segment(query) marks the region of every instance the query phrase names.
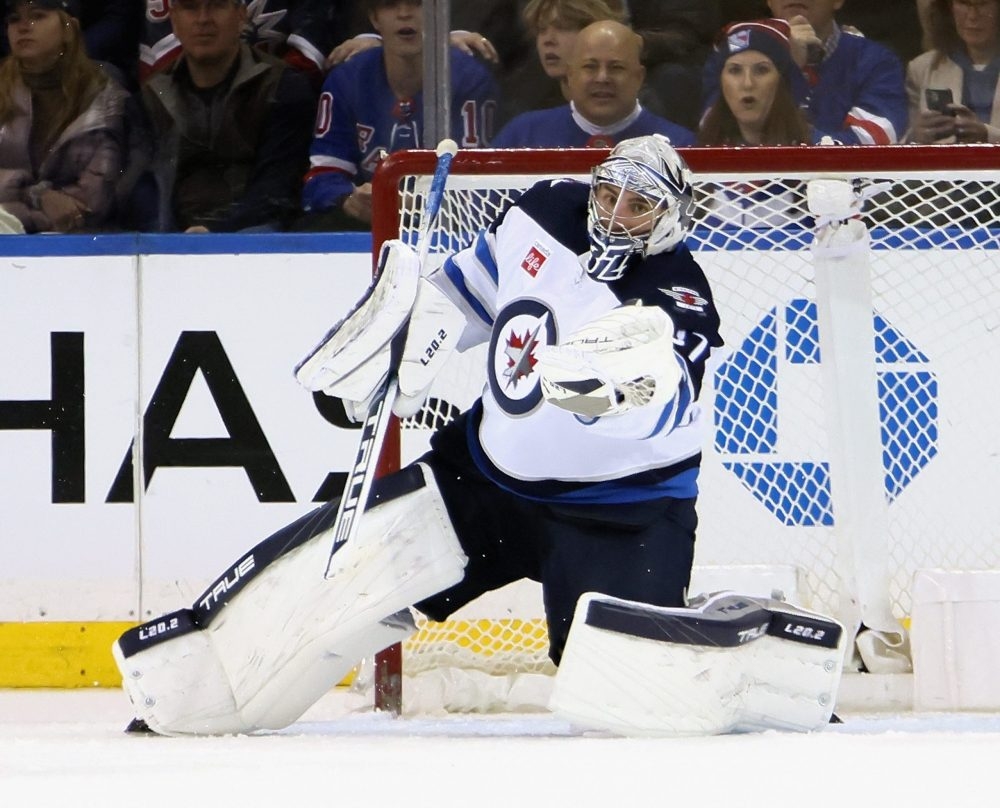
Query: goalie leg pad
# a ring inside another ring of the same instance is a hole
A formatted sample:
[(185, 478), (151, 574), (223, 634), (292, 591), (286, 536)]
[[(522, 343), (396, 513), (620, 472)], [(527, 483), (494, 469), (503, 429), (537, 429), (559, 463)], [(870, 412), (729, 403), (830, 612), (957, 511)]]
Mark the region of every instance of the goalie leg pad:
[(383, 244), (376, 277), (363, 298), (344, 319), (337, 323), (295, 369), (296, 379), (307, 389), (358, 402), (368, 400), (385, 377), (390, 367), (390, 346), (393, 339), (407, 324), (417, 293), (420, 266), (418, 256), (400, 240), (390, 240)]
[[(416, 629), (409, 611), (403, 611), (384, 619), (368, 630), (342, 641), (334, 653), (306, 648), (281, 669), (243, 706), (238, 705), (233, 682), (215, 645), (213, 632), (191, 625), (188, 631), (174, 633), (169, 642), (153, 645), (134, 655), (127, 655), (128, 644), (117, 641), (112, 648), (112, 654), (123, 677), (123, 686), (139, 718), (160, 735), (220, 735), (246, 733), (265, 728), (281, 728), (293, 722), (317, 700), (345, 677), (359, 660), (395, 643), (405, 641)], [(140, 628), (174, 623), (185, 610), (161, 618)]]
[(233, 596), (204, 629), (192, 618), (189, 626), (165, 631), (159, 644), (141, 643), (138, 634), (166, 618), (132, 629), (116, 642), (113, 652), (138, 717), (160, 734), (228, 734), (281, 728), (295, 721), (307, 708), (341, 680), (360, 659), (406, 637), (414, 629), (403, 609), (460, 581), (466, 561), (430, 469), (418, 463), (386, 479), (376, 493), (380, 501), (364, 513), (357, 538), (341, 547), (334, 556), (329, 578), (323, 578), (332, 538), (327, 529), (263, 568)]
[(837, 622), (776, 601), (718, 593), (693, 608), (664, 608), (588, 593), (580, 598), (549, 704), (554, 712), (582, 726), (628, 736), (696, 736), (768, 729), (811, 731), (826, 726), (832, 714), (843, 665), (845, 633)]

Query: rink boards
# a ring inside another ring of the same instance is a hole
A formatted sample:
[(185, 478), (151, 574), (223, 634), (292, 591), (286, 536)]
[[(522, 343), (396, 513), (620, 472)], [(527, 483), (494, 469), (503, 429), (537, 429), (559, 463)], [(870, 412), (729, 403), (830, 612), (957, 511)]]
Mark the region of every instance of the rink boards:
[[(370, 239), (359, 234), (327, 235), (197, 236), (7, 237), (0, 246), (0, 606), (0, 685), (70, 686), (114, 683), (117, 677), (106, 650), (123, 627), (189, 604), (235, 557), (275, 529), (311, 509), (336, 487), (353, 455), (357, 433), (330, 424), (319, 402), (294, 383), (292, 367), (361, 294), (370, 279)], [(746, 526), (773, 522), (767, 502), (753, 496), (728, 472), (715, 474), (708, 462), (703, 486), (724, 491), (727, 518)], [(742, 250), (738, 260), (750, 286), (763, 281), (771, 269)], [(911, 255), (882, 254), (879, 260), (905, 272)], [(713, 514), (704, 514), (706, 531), (712, 528)]]

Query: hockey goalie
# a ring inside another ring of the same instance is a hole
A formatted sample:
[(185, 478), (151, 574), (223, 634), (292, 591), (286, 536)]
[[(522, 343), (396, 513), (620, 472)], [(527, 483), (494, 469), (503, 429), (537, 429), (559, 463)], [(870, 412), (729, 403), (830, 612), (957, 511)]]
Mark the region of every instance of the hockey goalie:
[(340, 541), (334, 501), (272, 535), (240, 557), (194, 605), (126, 632), (112, 649), (138, 718), (159, 734), (241, 733), (289, 725), (364, 657), (406, 637), (414, 629), (413, 612), (439, 621), (484, 592), (527, 577), (541, 583), (552, 659), (559, 666), (552, 707), (583, 726), (625, 734), (705, 734), (757, 728), (816, 729), (829, 721), (840, 672), (841, 634), (836, 622), (777, 603), (728, 594), (689, 604), (686, 598), (695, 545), (697, 488), (703, 420), (698, 398), (709, 352), (722, 344), (712, 291), (685, 242), (692, 194), (688, 169), (666, 138), (651, 136), (622, 141), (594, 171), (590, 183), (545, 180), (531, 187), (468, 246), (425, 275), (417, 253), (397, 241), (384, 245), (375, 282), (364, 298), (298, 366), (300, 383), (343, 400), (347, 414), (362, 421), (391, 388), (389, 407), (402, 416), (417, 411), (438, 368), (452, 351), (486, 342), (486, 385), (474, 406), (432, 437), (429, 451), (414, 464), (374, 482), (352, 539)]

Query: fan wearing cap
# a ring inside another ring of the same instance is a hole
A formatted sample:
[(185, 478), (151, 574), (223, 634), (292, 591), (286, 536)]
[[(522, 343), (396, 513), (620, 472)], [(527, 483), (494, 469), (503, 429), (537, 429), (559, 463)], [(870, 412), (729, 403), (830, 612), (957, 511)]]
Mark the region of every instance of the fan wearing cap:
[(698, 145), (783, 145), (815, 143), (818, 139), (797, 102), (805, 93), (805, 79), (792, 57), (790, 46), (790, 25), (781, 19), (763, 19), (732, 24), (723, 29), (713, 56), (718, 96), (703, 118), (698, 133)]
[(123, 113), (127, 93), (86, 54), (78, 18), (79, 4), (70, 0), (26, 0), (8, 5), (5, 28), (12, 54), (0, 63), (0, 124), (5, 135), (0, 140), (0, 205), (18, 219), (26, 232), (49, 231), (69, 232), (105, 227), (113, 211), (116, 185), (121, 177)]
[[(898, 57), (885, 46), (836, 21), (835, 14), (845, 5), (845, 0), (766, 0), (771, 17), (783, 20), (789, 24), (792, 56), (807, 79), (807, 93), (801, 101), (810, 121), (819, 132), (837, 142), (847, 145), (882, 145), (896, 143), (905, 131), (907, 123), (907, 105), (903, 67)], [(716, 63), (712, 55), (706, 64), (703, 73), (703, 103), (705, 108), (711, 106), (719, 94)]]

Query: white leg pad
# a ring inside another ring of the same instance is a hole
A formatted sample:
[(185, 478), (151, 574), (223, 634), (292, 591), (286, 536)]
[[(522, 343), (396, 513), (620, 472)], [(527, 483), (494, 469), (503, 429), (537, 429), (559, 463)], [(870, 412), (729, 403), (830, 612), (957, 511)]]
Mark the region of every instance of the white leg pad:
[(719, 593), (693, 608), (662, 608), (591, 593), (580, 597), (549, 705), (554, 712), (581, 726), (628, 736), (693, 736), (768, 729), (811, 731), (825, 727), (831, 718), (842, 668), (845, 633), (839, 624), (828, 618), (801, 611), (781, 602)]
[(337, 652), (323, 653), (322, 649), (307, 646), (266, 682), (258, 693), (251, 695), (244, 706), (238, 706), (230, 677), (213, 643), (213, 632), (196, 630), (126, 659), (118, 642), (113, 645), (112, 653), (123, 676), (123, 686), (135, 709), (136, 715), (157, 733), (164, 735), (218, 735), (247, 733), (259, 729), (278, 729), (294, 722), (317, 700), (345, 677), (359, 660), (397, 642), (402, 642), (416, 630), (409, 612), (399, 612), (361, 633), (340, 642)]
[[(259, 571), (218, 613), (205, 629), (185, 632), (134, 653), (134, 644), (118, 640), (113, 649), (128, 693), (140, 717), (155, 731), (165, 735), (242, 733), (287, 726), (341, 679), (360, 659), (408, 636), (413, 630), (412, 621), (397, 612), (460, 581), (466, 561), (429, 468), (421, 467), (425, 485), (372, 508), (364, 514), (357, 538), (336, 552), (330, 578), (323, 578), (332, 539), (326, 530)], [(181, 619), (189, 612), (179, 612), (160, 620)], [(130, 631), (149, 630), (158, 620)]]

